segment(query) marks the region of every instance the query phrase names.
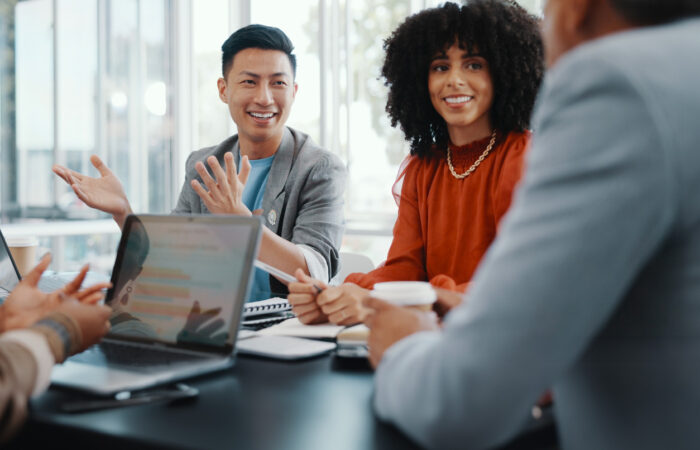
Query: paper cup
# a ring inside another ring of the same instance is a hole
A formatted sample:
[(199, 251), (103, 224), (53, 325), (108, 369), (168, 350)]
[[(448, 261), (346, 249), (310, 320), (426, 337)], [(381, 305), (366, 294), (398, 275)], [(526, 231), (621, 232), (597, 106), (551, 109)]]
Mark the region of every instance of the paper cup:
[(373, 289), (370, 293), (370, 296), (396, 305), (403, 306), (412, 307), (427, 311), (431, 311), (433, 303), (437, 300), (437, 295), (429, 282), (405, 281), (399, 282), (387, 282), (375, 284)]
[(16, 237), (7, 239), (7, 244), (20, 274), (23, 277), (31, 271), (36, 264), (38, 243), (39, 245), (38, 239), (34, 237)]

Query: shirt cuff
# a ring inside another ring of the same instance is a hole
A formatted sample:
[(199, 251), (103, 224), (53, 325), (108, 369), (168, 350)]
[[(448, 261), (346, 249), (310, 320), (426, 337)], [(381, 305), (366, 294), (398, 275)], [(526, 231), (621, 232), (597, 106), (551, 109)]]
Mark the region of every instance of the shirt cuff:
[(396, 414), (411, 414), (411, 409), (406, 403), (406, 393), (402, 391), (401, 383), (397, 382), (405, 373), (412, 373), (416, 370), (411, 366), (415, 355), (421, 353), (420, 349), (427, 349), (436, 344), (440, 337), (440, 332), (430, 331), (414, 333), (392, 344), (385, 352), (375, 372), (375, 383), (374, 408), (378, 416), (384, 420), (397, 420)]
[(3, 334), (0, 340), (18, 343), (31, 353), (36, 363), (37, 369), (37, 375), (32, 393), (33, 397), (45, 391), (50, 383), (51, 374), (55, 361), (53, 354), (45, 336), (39, 332), (26, 329), (8, 331)]
[(327, 283), (329, 279), (329, 273), (326, 261), (315, 249), (303, 244), (295, 244), (303, 253), (311, 278), (313, 278)]

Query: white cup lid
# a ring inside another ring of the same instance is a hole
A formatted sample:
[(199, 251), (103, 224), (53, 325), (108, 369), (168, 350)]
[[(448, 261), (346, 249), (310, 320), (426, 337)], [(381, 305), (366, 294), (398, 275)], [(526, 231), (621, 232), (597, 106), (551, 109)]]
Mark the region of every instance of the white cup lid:
[(23, 247), (38, 246), (39, 242), (37, 238), (32, 236), (27, 237), (12, 237), (6, 238), (7, 244), (10, 247)]
[(436, 294), (430, 283), (426, 282), (410, 281), (402, 281), (400, 282), (387, 282), (375, 284), (373, 291), (371, 291), (370, 296), (382, 300), (399, 305), (422, 305), (434, 303), (437, 298)]

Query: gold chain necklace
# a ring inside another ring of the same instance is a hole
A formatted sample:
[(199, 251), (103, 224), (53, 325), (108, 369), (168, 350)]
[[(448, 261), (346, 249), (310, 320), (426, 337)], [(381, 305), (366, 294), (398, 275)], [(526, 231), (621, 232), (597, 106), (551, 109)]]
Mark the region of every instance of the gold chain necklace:
[(457, 179), (463, 179), (467, 177), (476, 170), (476, 168), (480, 165), (490, 152), (495, 144), (496, 138), (496, 130), (494, 130), (491, 135), (490, 141), (487, 147), (483, 153), (479, 157), (469, 168), (465, 173), (459, 174), (456, 171), (452, 163), (451, 158), (451, 153), (449, 144), (447, 150), (447, 161), (448, 167), (452, 175)]

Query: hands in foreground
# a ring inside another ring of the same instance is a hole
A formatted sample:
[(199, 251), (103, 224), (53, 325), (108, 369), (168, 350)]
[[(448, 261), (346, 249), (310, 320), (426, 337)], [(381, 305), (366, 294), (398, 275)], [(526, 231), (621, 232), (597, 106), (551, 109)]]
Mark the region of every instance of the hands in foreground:
[(58, 306), (54, 311), (64, 314), (73, 320), (79, 327), (81, 336), (80, 345), (76, 350), (78, 353), (97, 343), (110, 329), (109, 317), (111, 313), (111, 309), (107, 306), (82, 303), (73, 298), (69, 298)]
[(352, 283), (345, 283), (339, 286), (336, 286), (325, 289), (317, 296), (316, 303), (327, 317), (330, 322), (339, 325), (353, 325), (364, 321), (369, 311), (362, 304), (363, 299), (367, 298), (370, 291)]
[(316, 286), (326, 290), (328, 286), (324, 283), (311, 277), (304, 273), (302, 269), (297, 269), (294, 274), (300, 282), (289, 283), (287, 287), (289, 291), (288, 299), (293, 311), (301, 323), (306, 324), (323, 323), (328, 321), (328, 317), (323, 312), (316, 301), (318, 293)]
[(221, 167), (216, 157), (212, 156), (207, 158), (207, 162), (215, 178), (212, 177), (202, 162), (196, 162), (195, 168), (205, 185), (206, 189), (196, 180), (191, 180), (191, 187), (200, 197), (210, 212), (216, 214), (234, 214), (248, 216), (252, 214), (242, 201), (242, 194), (250, 172), (251, 166), (247, 156), (241, 157), (241, 170), (238, 174), (232, 152), (228, 152), (224, 155), (225, 169)]
[(433, 287), (433, 288), (437, 295), (437, 299), (433, 306), (433, 309), (440, 318), (444, 318), (451, 310), (462, 303), (465, 294), (458, 292), (441, 288)]
[(54, 165), (52, 169), (54, 173), (60, 177), (71, 186), (76, 195), (86, 204), (91, 207), (102, 211), (111, 214), (121, 228), (127, 215), (132, 211), (120, 181), (116, 176), (101, 160), (97, 155), (91, 155), (90, 161), (100, 174), (100, 178), (93, 178), (59, 165)]
[(364, 322), (370, 329), (368, 340), (369, 358), (371, 364), (375, 369), (380, 362), (385, 352), (391, 345), (412, 334), (422, 331), (436, 331), (440, 329), (438, 323), (436, 314), (432, 312), (425, 312), (415, 308), (397, 306), (368, 296), (363, 302), (365, 308), (370, 309)]
[(51, 293), (43, 293), (37, 287), (41, 274), (46, 270), (52, 258), (48, 254), (43, 257), (39, 263), (15, 288), (0, 307), (0, 332), (27, 327), (60, 307), (64, 303), (64, 299), (72, 298), (85, 305), (95, 305), (103, 296), (101, 290), (111, 286), (110, 282), (99, 283), (81, 290), (81, 285), (88, 270), (88, 265), (84, 266), (76, 277), (62, 288)]
[[(288, 300), (292, 306), (292, 310), (301, 322), (307, 324), (329, 322), (339, 325), (352, 325), (362, 322), (366, 315), (367, 311), (362, 305), (362, 300), (368, 295), (369, 291), (351, 283), (346, 283), (339, 286), (328, 287), (325, 283), (311, 278), (299, 269), (294, 274), (300, 282), (288, 284), (289, 293)], [(315, 286), (321, 287), (323, 291), (319, 292)]]

